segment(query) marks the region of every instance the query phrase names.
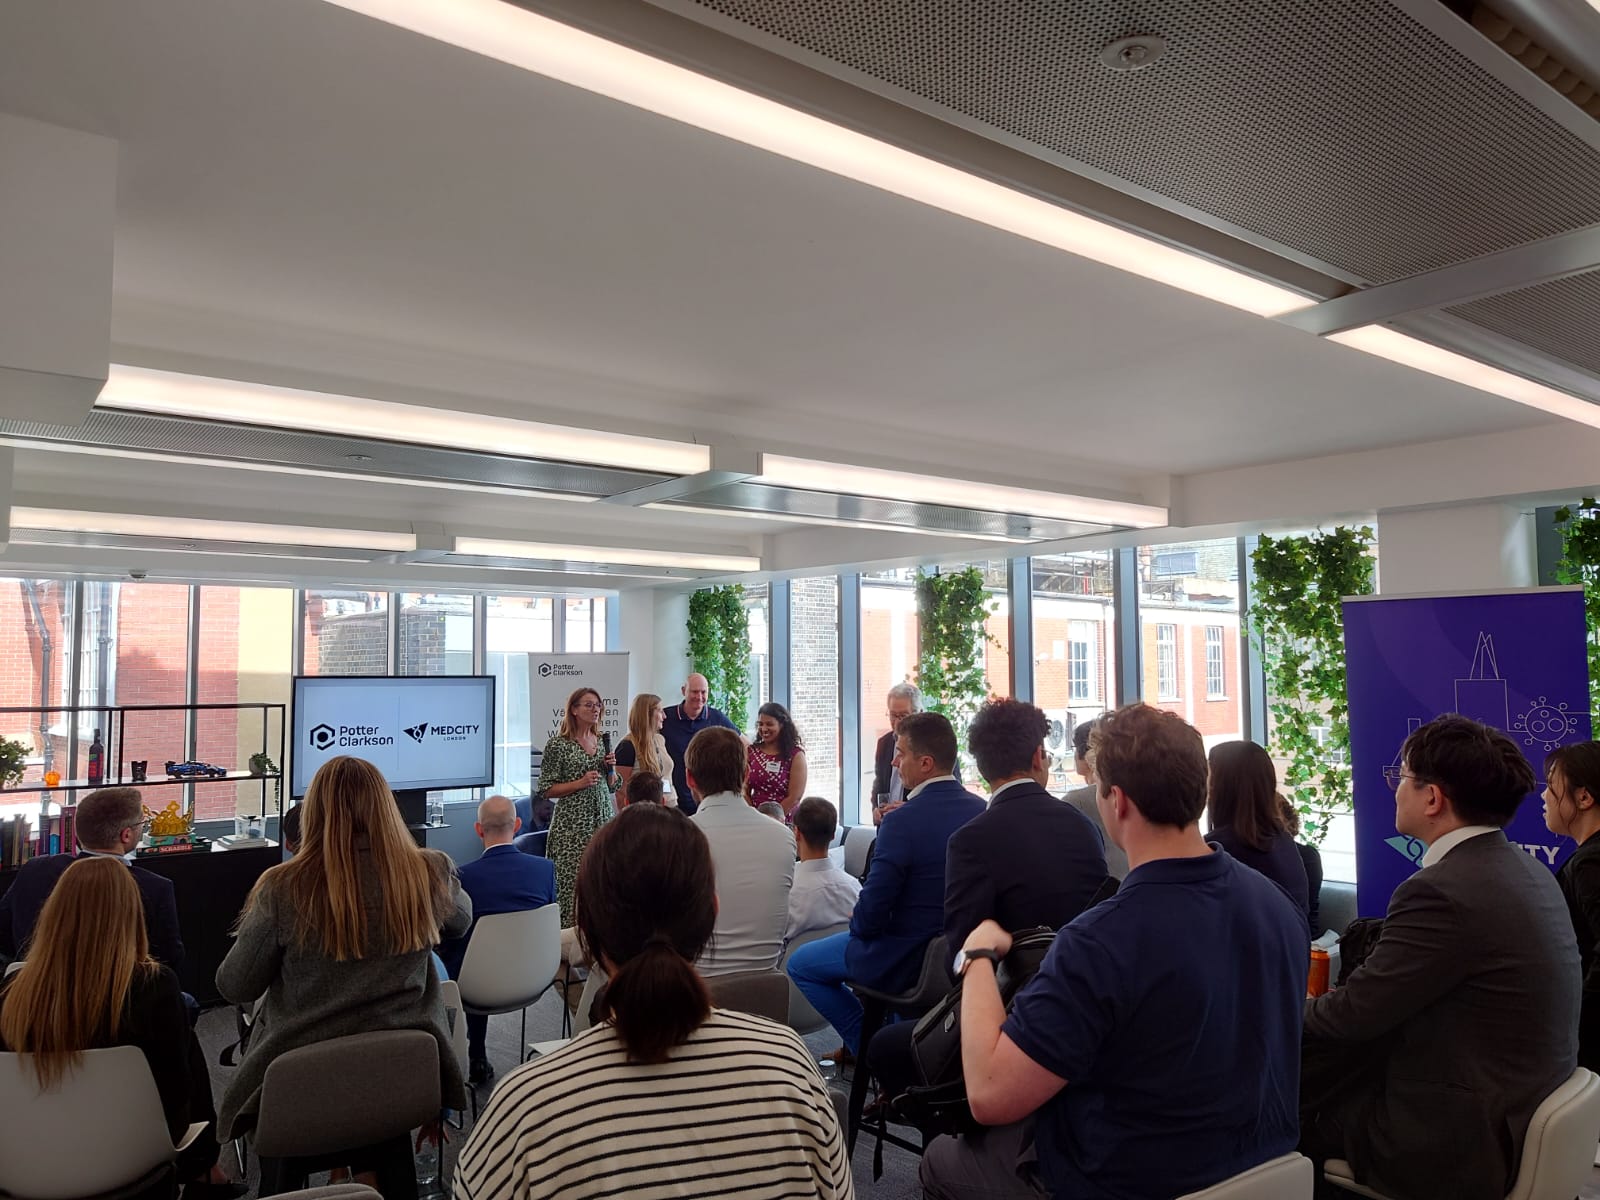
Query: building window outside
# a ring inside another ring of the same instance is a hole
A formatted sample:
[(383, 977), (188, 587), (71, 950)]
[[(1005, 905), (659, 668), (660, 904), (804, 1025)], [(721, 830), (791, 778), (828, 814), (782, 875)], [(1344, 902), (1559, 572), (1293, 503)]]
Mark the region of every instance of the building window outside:
[(1071, 628), (1072, 636), (1067, 644), (1067, 654), (1069, 685), (1069, 699), (1074, 703), (1086, 703), (1097, 698), (1098, 691), (1094, 668), (1094, 646), (1092, 628), (1081, 622), (1073, 622)]
[(1206, 680), (1206, 694), (1208, 700), (1226, 699), (1226, 684), (1224, 650), (1224, 631), (1221, 626), (1207, 625), (1205, 630)]
[(473, 667), (473, 597), (465, 594), (403, 593), (397, 597), (399, 647), (397, 673), (404, 676), (471, 675)]
[(529, 796), (532, 790), (532, 751), (543, 749), (532, 745), (527, 654), (554, 650), (554, 600), (548, 596), (489, 596), (486, 600), (486, 671), (496, 676), (496, 737), (495, 752), (496, 792), (514, 798)]
[(388, 593), (343, 589), (306, 591), (304, 595), (302, 674), (322, 676), (387, 675), (389, 670)]
[(567, 652), (602, 652), (606, 651), (608, 608), (606, 597), (570, 597), (565, 600), (565, 640), (562, 649)]
[(860, 787), (853, 787), (856, 797), (843, 794), (841, 787), (841, 721), (839, 639), (839, 583), (836, 575), (792, 579), (790, 586), (790, 618), (792, 703), (791, 712), (805, 742), (808, 767), (808, 791), (837, 803), (844, 822), (861, 823), (857, 803)]
[[(73, 617), (75, 584), (56, 580), (0, 578), (0, 707), (32, 707), (76, 702), (70, 694), (70, 657), (74, 641)], [(68, 759), (69, 720), (63, 712), (0, 715), (0, 735), (29, 747), (23, 782), (39, 782), (47, 770), (55, 770), (65, 777), (73, 776)], [(3, 798), (7, 815), (38, 811), (38, 795), (19, 794)]]
[(1156, 626), (1157, 667), (1157, 693), (1160, 700), (1171, 701), (1178, 699), (1178, 685), (1176, 643), (1176, 626), (1168, 624), (1160, 624)]
[(1081, 782), (1075, 773), (1073, 731), (1076, 726), (1099, 715), (1108, 701), (1102, 681), (1112, 677), (1116, 649), (1112, 551), (1091, 551), (1031, 558), (1034, 663), (1033, 682), (1035, 702), (1046, 714), (1049, 722), (1046, 745), (1050, 758), (1050, 787), (1058, 792)]
[(889, 687), (914, 681), (918, 666), (919, 628), (915, 587), (916, 571), (908, 568), (865, 573), (860, 576), (860, 674), (859, 763), (861, 774), (858, 784), (863, 810), (870, 803), (877, 745), (889, 728), (886, 699)]

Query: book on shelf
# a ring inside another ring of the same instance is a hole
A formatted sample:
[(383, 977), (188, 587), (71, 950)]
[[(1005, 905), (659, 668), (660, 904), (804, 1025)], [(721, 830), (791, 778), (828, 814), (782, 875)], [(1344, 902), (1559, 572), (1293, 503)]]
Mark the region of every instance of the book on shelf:
[(0, 865), (8, 868), (18, 867), (33, 857), (32, 824), (30, 818), (18, 816), (0, 821)]

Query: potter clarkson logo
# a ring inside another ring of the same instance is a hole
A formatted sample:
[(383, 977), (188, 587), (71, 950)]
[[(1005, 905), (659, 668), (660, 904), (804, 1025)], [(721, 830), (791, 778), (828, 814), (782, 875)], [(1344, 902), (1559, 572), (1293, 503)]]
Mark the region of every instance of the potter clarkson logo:
[(318, 750), (325, 750), (331, 747), (336, 740), (337, 735), (334, 728), (326, 724), (319, 724), (311, 729), (309, 733), (309, 739), (313, 747)]
[(554, 672), (554, 668), (552, 664), (548, 662), (543, 662), (539, 664), (538, 671), (541, 677), (550, 677)]
[(422, 723), (413, 727), (404, 728), (404, 732), (416, 742), (421, 743), (426, 735), (428, 728), (428, 723)]

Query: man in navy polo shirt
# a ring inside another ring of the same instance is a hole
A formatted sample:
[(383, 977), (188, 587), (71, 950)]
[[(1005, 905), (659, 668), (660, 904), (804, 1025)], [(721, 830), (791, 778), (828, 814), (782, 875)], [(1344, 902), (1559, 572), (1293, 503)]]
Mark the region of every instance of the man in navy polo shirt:
[(994, 961), (1010, 949), (1010, 937), (995, 921), (985, 921), (967, 938), (956, 964), (965, 980), (961, 1010), (963, 1071), (973, 1114), (987, 1129), (974, 1137), (940, 1138), (931, 1143), (920, 1167), (925, 1196), (1135, 1200), (1200, 1190), (1296, 1148), (1301, 1020), (1309, 957), (1304, 917), (1278, 886), (1204, 842), (1198, 824), (1206, 799), (1206, 757), (1200, 734), (1175, 715), (1136, 703), (1098, 721), (1090, 742), (1106, 833), (1129, 854), (1130, 870), (1119, 892), (1063, 927), (1039, 972), (1004, 1011), (995, 981)]
[(705, 729), (719, 727), (738, 730), (723, 713), (709, 705), (709, 684), (703, 675), (695, 673), (689, 676), (682, 689), (683, 702), (666, 710), (661, 732), (669, 755), (673, 761), (673, 779), (674, 797), (682, 812), (692, 816), (698, 806), (688, 787), (685, 764), (687, 747), (697, 733)]

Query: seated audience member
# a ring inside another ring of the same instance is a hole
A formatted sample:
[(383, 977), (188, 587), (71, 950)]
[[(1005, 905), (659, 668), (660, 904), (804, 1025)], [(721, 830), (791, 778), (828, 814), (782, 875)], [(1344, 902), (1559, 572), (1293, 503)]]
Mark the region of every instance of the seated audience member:
[[(521, 825), (511, 800), (495, 794), (479, 804), (475, 831), (485, 847), (480, 858), (459, 868), (460, 886), (471, 900), (472, 924), (464, 936), (444, 939), (438, 950), (450, 978), (459, 979), (472, 933), (481, 917), (536, 909), (556, 902), (554, 865), (548, 859), (520, 853), (512, 842)], [(485, 1042), (488, 1017), (483, 1015), (466, 1014), (469, 1048), (469, 1083), (477, 1087), (491, 1082), (494, 1073), (487, 1059)]]
[[(300, 854), (263, 874), (247, 901), (233, 946), (217, 972), (217, 989), (231, 1003), (247, 1005), (264, 996), (258, 1026), (224, 1095), (219, 1122), (220, 1138), (230, 1141), (255, 1124), (265, 1071), (278, 1054), (348, 1034), (393, 1029), (425, 1029), (439, 1045), (442, 1095), (446, 1107), (463, 1108), (466, 1096), (430, 952), (441, 936), (463, 936), (471, 924), (472, 908), (446, 855), (415, 846), (382, 773), (366, 760), (341, 755), (325, 762), (315, 773), (304, 802), (304, 839)], [(411, 1142), (405, 1138), (352, 1152), (352, 1167), (382, 1173), (379, 1190), (390, 1200), (412, 1200), (416, 1195)], [(284, 1169), (277, 1160), (262, 1158), (263, 1180), (279, 1180)]]
[(1089, 752), (1090, 738), (1095, 722), (1089, 720), (1078, 723), (1073, 729), (1074, 747), (1074, 769), (1085, 784), (1068, 791), (1063, 797), (1093, 823), (1101, 838), (1109, 874), (1120, 882), (1128, 874), (1127, 854), (1107, 836), (1098, 807), (1095, 775)]
[(1207, 814), (1211, 829), (1205, 838), (1282, 887), (1304, 914), (1308, 914), (1309, 892), (1304, 865), (1283, 815), (1276, 790), (1276, 769), (1265, 749), (1250, 741), (1232, 741), (1218, 744), (1210, 751)]
[(1548, 869), (1508, 841), (1502, 829), (1535, 786), (1534, 773), (1512, 740), (1499, 731), (1453, 713), (1419, 727), (1403, 743), (1395, 793), (1396, 830), (1427, 845), (1420, 868), (1393, 891), (1378, 942), (1342, 987), (1305, 1002), (1306, 1075), (1301, 1117), (1303, 1151), (1315, 1160), (1345, 1158), (1359, 1182), (1396, 1200), (1498, 1200), (1511, 1190), (1532, 1112), (1576, 1068), (1581, 984), (1580, 958), (1560, 887)]
[(756, 810), (763, 815), (783, 823), (788, 824), (781, 804), (774, 801), (766, 801), (756, 806)]
[(1579, 1030), (1578, 1065), (1600, 1072), (1600, 837), (1600, 765), (1600, 742), (1590, 741), (1562, 746), (1547, 757), (1543, 766), (1547, 785), (1543, 794), (1545, 825), (1552, 833), (1572, 839), (1579, 844), (1557, 873), (1557, 881), (1567, 905), (1576, 937), (1583, 976)]
[[(77, 806), (76, 826), (79, 849), (77, 855), (57, 854), (24, 862), (13, 883), (0, 900), (0, 953), (10, 959), (23, 956), (41, 911), (60, 878), (75, 860), (104, 856), (125, 862), (142, 841), (147, 826), (140, 793), (132, 787), (111, 787), (89, 792)], [(128, 865), (142, 898), (150, 954), (159, 962), (175, 969), (182, 963), (184, 949), (180, 934), (174, 885), (164, 877), (132, 864)]]
[[(0, 1049), (29, 1056), (22, 1061), (44, 1091), (75, 1068), (84, 1050), (130, 1045), (142, 1050), (155, 1081), (169, 1133), (176, 1142), (192, 1121), (214, 1121), (210, 1079), (204, 1056), (192, 1030), (176, 974), (151, 957), (140, 891), (131, 873), (121, 864), (101, 855), (74, 862), (59, 876), (37, 920), (38, 938), (22, 968), (6, 980), (0, 993)], [(248, 1188), (228, 1183), (217, 1164), (220, 1148), (214, 1128), (208, 1128), (177, 1156), (176, 1170), (187, 1197), (242, 1196)], [(92, 1146), (93, 1131), (84, 1131)]]
[(1322, 934), (1320, 912), (1320, 893), (1324, 878), (1322, 862), (1319, 849), (1315, 845), (1299, 840), (1301, 829), (1300, 813), (1286, 797), (1279, 794), (1275, 797), (1284, 825), (1295, 840), (1295, 848), (1299, 855), (1306, 874), (1308, 894), (1308, 924), (1313, 938)]
[(619, 806), (623, 807), (634, 804), (664, 804), (666, 800), (664, 778), (658, 774), (641, 768), (633, 771), (626, 790), (618, 793), (617, 798)]
[[(563, 1047), (512, 1070), (493, 1094), (459, 1156), (455, 1172), (455, 1200), (582, 1200), (618, 1196), (802, 1196), (846, 1200), (854, 1194), (843, 1138), (828, 1090), (800, 1037), (788, 1028), (748, 1014), (714, 1008), (695, 966), (720, 918), (711, 851), (699, 825), (659, 806), (633, 805), (594, 834), (579, 870), (576, 909), (583, 942), (611, 977), (599, 1004), (601, 1021)], [(696, 779), (695, 748), (709, 733), (699, 733), (689, 747), (688, 779)], [(745, 750), (736, 732), (713, 730), (728, 735), (742, 762)], [(731, 796), (752, 818), (772, 828), (734, 792)]]
[(832, 1057), (849, 1062), (857, 1054), (862, 1013), (860, 1002), (845, 985), (847, 980), (890, 992), (901, 992), (916, 982), (928, 943), (943, 929), (946, 852), (952, 833), (984, 810), (984, 801), (963, 788), (952, 773), (958, 752), (954, 732), (947, 718), (932, 712), (907, 716), (898, 727), (896, 764), (907, 790), (905, 805), (885, 815), (875, 841), (874, 864), (864, 883), (847, 931), (800, 946), (788, 960), (787, 973), (818, 1012), (840, 1035), (844, 1044)]
[(784, 937), (785, 946), (808, 932), (849, 922), (861, 889), (861, 883), (834, 862), (829, 853), (837, 828), (837, 812), (832, 803), (819, 797), (807, 797), (796, 807), (794, 815), (794, 838), (799, 860), (796, 866), (789, 898), (788, 922)]
[(748, 806), (743, 795), (748, 760), (745, 743), (735, 730), (713, 726), (695, 734), (685, 750), (686, 780), (695, 809), (690, 817), (708, 841), (715, 869), (718, 906), (715, 934), (698, 966), (704, 976), (775, 968), (781, 955), (795, 865), (793, 840), (787, 828)]
[(285, 812), (280, 824), (280, 841), (283, 849), (290, 857), (299, 852), (302, 836), (302, 805), (296, 803)]
[(970, 1108), (985, 1130), (977, 1136), (935, 1139), (922, 1160), (921, 1177), (927, 1197), (1167, 1197), (1202, 1189), (1295, 1148), (1300, 1012), (1309, 967), (1304, 916), (1276, 885), (1205, 843), (1198, 826), (1206, 798), (1206, 757), (1200, 733), (1176, 716), (1138, 703), (1100, 718), (1090, 739), (1105, 828), (1128, 853), (1131, 868), (1119, 891), (1061, 928), (1038, 973), (1004, 1011), (995, 980), (995, 960), (1010, 948), (1010, 934), (993, 920), (978, 925), (962, 947), (961, 1054)]
[[(990, 702), (978, 711), (969, 729), (968, 746), (991, 793), (988, 808), (955, 831), (948, 843), (944, 900), (944, 934), (952, 956), (981, 921), (994, 920), (1010, 933), (1038, 927), (1060, 928), (1103, 896), (1115, 892), (1116, 882), (1108, 876), (1100, 832), (1073, 805), (1063, 803), (1045, 789), (1049, 778), (1048, 717), (1033, 704), (1006, 699)], [(881, 1029), (869, 1048), (869, 1061), (884, 1096), (894, 1097), (916, 1082), (910, 1054), (912, 1022), (900, 1022)]]

